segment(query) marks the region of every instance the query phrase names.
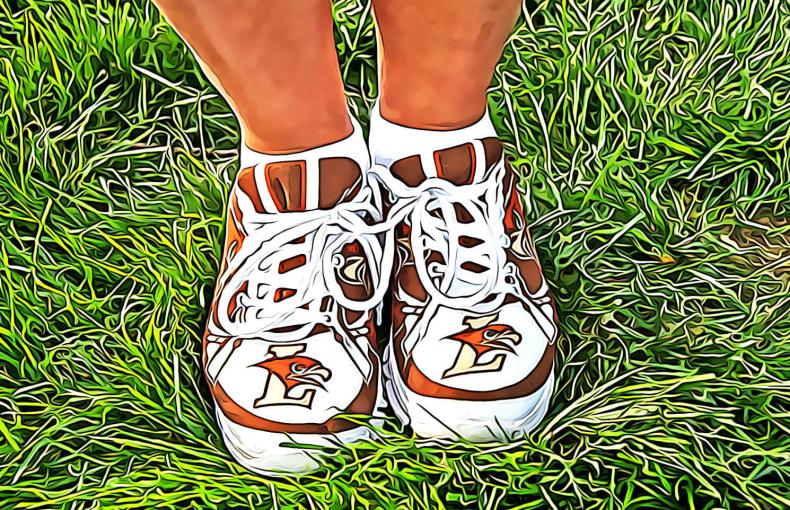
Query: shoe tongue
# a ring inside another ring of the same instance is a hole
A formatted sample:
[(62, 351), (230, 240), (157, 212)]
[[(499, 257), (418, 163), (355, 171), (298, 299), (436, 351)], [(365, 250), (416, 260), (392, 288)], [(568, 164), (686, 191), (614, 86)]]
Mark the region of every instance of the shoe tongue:
[(432, 158), (426, 158), (415, 155), (400, 159), (390, 166), (391, 173), (397, 178), (409, 186), (418, 186), (429, 177), (441, 178), (460, 186), (479, 182), (484, 179), (486, 175), (476, 175), (480, 167), (479, 162), (484, 162), (483, 168), (486, 170), (498, 162), (502, 154), (502, 144), (495, 138), (491, 137), (480, 140), (482, 147), (473, 143), (469, 143), (433, 151)]
[[(278, 212), (293, 212), (317, 209), (330, 209), (341, 202), (351, 200), (362, 186), (362, 172), (358, 163), (351, 158), (323, 158), (318, 161), (315, 169), (311, 169), (306, 160), (280, 161), (272, 162), (250, 169), (241, 170), (238, 186), (253, 200), (259, 212), (273, 213)], [(309, 171), (315, 171), (318, 175), (310, 176)]]

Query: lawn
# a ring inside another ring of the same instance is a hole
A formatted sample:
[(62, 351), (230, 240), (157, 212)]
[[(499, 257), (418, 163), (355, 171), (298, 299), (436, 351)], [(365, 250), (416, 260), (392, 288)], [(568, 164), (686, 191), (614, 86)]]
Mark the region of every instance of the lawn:
[[(527, 439), (507, 446), (422, 447), (391, 420), (381, 441), (346, 450), (316, 474), (290, 480), (267, 480), (238, 468), (221, 444), (199, 368), (200, 338), (217, 268), (226, 194), (237, 167), (238, 127), (228, 107), (208, 83), (183, 44), (147, 1), (0, 0), (0, 483), (0, 508), (291, 507), (322, 508), (790, 508), (789, 335), (790, 331), (790, 5), (786, 0), (568, 0), (529, 6), (509, 42), (490, 89), (490, 107), (509, 152), (528, 187), (527, 212), (560, 311), (559, 369), (553, 406), (543, 425)], [(363, 0), (336, 1), (337, 47), (352, 107), (363, 120), (376, 95), (375, 42), (370, 9)]]

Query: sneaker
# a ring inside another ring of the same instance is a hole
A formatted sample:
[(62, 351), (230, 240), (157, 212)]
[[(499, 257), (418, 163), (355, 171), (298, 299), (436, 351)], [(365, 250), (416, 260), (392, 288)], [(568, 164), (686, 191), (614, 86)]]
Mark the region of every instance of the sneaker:
[[(368, 156), (358, 127), (353, 138), (291, 156), (271, 156), (242, 151), (242, 167), (231, 190), (227, 217), (224, 255), (203, 343), (204, 372), (216, 404), (216, 414), (226, 446), (239, 463), (261, 474), (304, 473), (318, 468), (327, 448), (371, 437), (371, 429), (337, 416), (341, 414), (374, 415), (382, 404), (379, 380), (380, 363), (375, 351), (374, 310), (386, 291), (386, 276), (382, 276), (383, 245), (368, 225), (381, 220), (380, 205), (367, 181)], [(356, 157), (335, 157), (338, 152)]]
[(384, 357), (386, 394), (397, 416), (421, 438), (464, 439), (475, 442), (513, 441), (535, 428), (547, 412), (553, 386), (553, 362), (557, 332), (555, 311), (522, 211), (515, 175), (504, 159), (502, 144), (493, 136), (435, 148), (430, 132), (414, 154), (393, 158), (381, 155), (381, 143), (412, 138), (424, 132), (394, 125), (373, 116), (371, 141), (377, 177), (388, 191), (385, 197), (390, 221), (395, 222), (396, 250), (392, 281), (392, 335)]

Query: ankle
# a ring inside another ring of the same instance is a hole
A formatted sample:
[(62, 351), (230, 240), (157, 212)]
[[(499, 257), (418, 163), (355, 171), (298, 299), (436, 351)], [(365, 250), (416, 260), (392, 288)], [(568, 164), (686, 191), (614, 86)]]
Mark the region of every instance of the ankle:
[(349, 137), (354, 133), (355, 128), (350, 119), (349, 115), (346, 110), (342, 115), (325, 115), (304, 119), (286, 116), (275, 122), (269, 119), (257, 123), (242, 123), (242, 135), (243, 145), (255, 151), (272, 155), (279, 154), (284, 155), (301, 152), (315, 148), (325, 146)]
[(411, 127), (397, 123), (385, 117), (381, 103), (377, 102), (371, 112), (369, 145), (371, 153), (374, 159), (373, 163), (387, 166), (397, 160), (410, 156), (420, 154), (432, 158), (434, 151), (450, 148), (467, 143), (473, 140), (489, 138), (497, 136), (486, 109), (482, 116), (478, 116), (474, 121), (456, 129), (431, 129)]
[[(450, 97), (446, 94), (439, 92), (435, 94), (419, 94), (409, 95), (399, 99), (392, 99), (383, 94), (379, 103), (380, 114), (385, 119), (395, 124), (411, 128), (435, 131), (450, 131), (464, 128), (479, 122), (487, 113), (487, 108), (485, 94), (480, 97), (476, 94), (465, 97)], [(437, 101), (436, 97), (442, 97), (441, 101)]]

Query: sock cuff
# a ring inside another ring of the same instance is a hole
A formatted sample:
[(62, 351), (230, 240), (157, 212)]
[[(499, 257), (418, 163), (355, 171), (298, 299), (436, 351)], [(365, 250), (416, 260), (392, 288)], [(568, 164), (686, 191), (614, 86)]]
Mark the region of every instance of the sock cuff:
[(248, 147), (242, 138), (240, 153), (240, 163), (242, 168), (279, 162), (286, 162), (296, 160), (302, 160), (317, 163), (322, 159), (343, 157), (353, 159), (365, 173), (370, 167), (370, 156), (361, 126), (353, 116), (349, 115), (353, 130), (351, 134), (341, 140), (303, 151), (284, 154), (273, 154), (256, 151)]
[(476, 122), (468, 126), (453, 130), (433, 130), (413, 128), (397, 124), (385, 119), (381, 114), (379, 101), (377, 100), (370, 114), (370, 128), (369, 145), (374, 164), (389, 166), (392, 162), (415, 154), (428, 153), (464, 144), (474, 140), (497, 136), (487, 108), (483, 116)]
[(252, 217), (256, 214), (267, 214), (305, 211), (319, 209), (330, 209), (342, 202), (350, 200), (366, 185), (370, 164), (370, 158), (362, 130), (357, 121), (352, 118), (353, 131), (349, 136), (332, 143), (302, 151), (285, 154), (272, 154), (255, 151), (243, 143), (240, 152), (240, 169), (236, 177), (235, 190), (238, 203), (243, 212), (242, 217)]

